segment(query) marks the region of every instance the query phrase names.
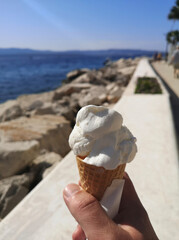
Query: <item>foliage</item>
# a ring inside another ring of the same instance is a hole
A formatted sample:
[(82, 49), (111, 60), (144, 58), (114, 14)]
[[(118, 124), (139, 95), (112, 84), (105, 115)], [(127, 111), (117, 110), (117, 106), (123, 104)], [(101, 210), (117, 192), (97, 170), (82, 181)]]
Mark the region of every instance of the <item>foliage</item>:
[(179, 20), (179, 0), (177, 0), (175, 4), (176, 5), (172, 7), (169, 14), (168, 15), (168, 19), (171, 20)]
[(162, 92), (161, 88), (156, 78), (146, 77), (139, 77), (137, 80), (137, 85), (135, 91), (135, 93), (139, 93), (152, 94), (161, 94)]
[(179, 31), (177, 30), (169, 32), (168, 32), (166, 36), (166, 38), (167, 42), (175, 45), (176, 44), (179, 42)]

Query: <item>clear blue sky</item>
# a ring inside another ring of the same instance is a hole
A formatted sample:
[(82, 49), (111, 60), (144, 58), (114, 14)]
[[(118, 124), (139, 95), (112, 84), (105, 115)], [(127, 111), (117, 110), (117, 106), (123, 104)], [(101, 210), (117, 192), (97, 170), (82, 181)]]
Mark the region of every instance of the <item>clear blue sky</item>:
[[(171, 8), (174, 4), (176, 0), (0, 0), (0, 47), (14, 47), (40, 49), (59, 50), (70, 50), (79, 49), (83, 50), (92, 49), (124, 48), (156, 50), (165, 50), (166, 43), (165, 40), (165, 34), (171, 30), (173, 22), (166, 19)], [(173, 29), (179, 29), (179, 22), (174, 25)]]

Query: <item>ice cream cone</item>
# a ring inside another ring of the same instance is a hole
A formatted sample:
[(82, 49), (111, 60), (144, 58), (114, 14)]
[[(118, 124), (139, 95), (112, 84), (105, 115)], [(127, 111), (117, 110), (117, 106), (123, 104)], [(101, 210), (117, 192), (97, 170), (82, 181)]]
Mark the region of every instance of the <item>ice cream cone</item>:
[(116, 169), (112, 170), (108, 170), (102, 167), (98, 167), (94, 165), (87, 164), (87, 163), (83, 161), (84, 158), (77, 156), (76, 159), (79, 172), (80, 178), (81, 187), (86, 191), (91, 194), (99, 200), (101, 200), (102, 197), (107, 187), (111, 185), (111, 184), (114, 179), (122, 179), (123, 177), (124, 172), (126, 164), (122, 164), (117, 167)]

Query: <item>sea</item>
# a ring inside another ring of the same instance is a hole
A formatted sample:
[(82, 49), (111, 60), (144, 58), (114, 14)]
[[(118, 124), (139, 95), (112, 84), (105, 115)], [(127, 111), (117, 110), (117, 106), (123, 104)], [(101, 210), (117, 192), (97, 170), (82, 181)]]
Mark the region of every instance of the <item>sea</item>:
[[(64, 54), (60, 53), (56, 54), (36, 54), (0, 54), (0, 103), (4, 102), (11, 99), (15, 99), (19, 96), (24, 94), (41, 93), (47, 91), (53, 90), (60, 86), (65, 78), (67, 73), (73, 70), (78, 69), (84, 68), (93, 69), (98, 69), (104, 66), (104, 62), (109, 56), (104, 54), (103, 55), (97, 54), (80, 54), (76, 53), (70, 54)], [(115, 55), (110, 55), (110, 59), (112, 62), (121, 58), (126, 58), (129, 56), (113, 54)], [(136, 54), (130, 57), (133, 58), (139, 56)]]

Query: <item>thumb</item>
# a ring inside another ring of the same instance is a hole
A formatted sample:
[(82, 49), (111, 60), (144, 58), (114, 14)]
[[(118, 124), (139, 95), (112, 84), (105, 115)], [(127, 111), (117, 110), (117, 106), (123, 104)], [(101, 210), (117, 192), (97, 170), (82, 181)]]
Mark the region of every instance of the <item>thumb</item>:
[(119, 229), (115, 223), (109, 218), (108, 217), (103, 209), (95, 197), (94, 197), (80, 188), (79, 185), (73, 184), (69, 184), (64, 190), (63, 194), (65, 202), (68, 208), (73, 216), (77, 221), (80, 225), (85, 233), (86, 237), (89, 239), (112, 239), (116, 236), (118, 236), (118, 233)]

